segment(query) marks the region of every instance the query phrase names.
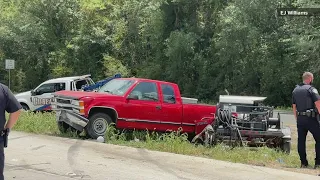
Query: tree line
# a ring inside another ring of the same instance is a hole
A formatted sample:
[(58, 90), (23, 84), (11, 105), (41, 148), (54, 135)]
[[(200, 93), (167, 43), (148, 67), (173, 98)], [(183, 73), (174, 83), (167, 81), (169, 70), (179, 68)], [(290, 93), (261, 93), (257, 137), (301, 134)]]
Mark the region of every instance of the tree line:
[(128, 77), (133, 76), (176, 82), (180, 87), (183, 96), (198, 98), (202, 101), (217, 101), (219, 94), (226, 94), (225, 90), (235, 95), (248, 95), (267, 96), (268, 103), (275, 106), (288, 106), (291, 102), (291, 93), (296, 84), (301, 82), (301, 76), (304, 71), (312, 71), (315, 76), (315, 87), (320, 88), (319, 71), (320, 63), (319, 59), (320, 51), (320, 22), (317, 16), (282, 17), (277, 15), (276, 10), (280, 7), (320, 7), (320, 2), (307, 0), (286, 0), (280, 1), (264, 0), (126, 0), (0, 0), (0, 58), (4, 68), (0, 68), (1, 82), (8, 85), (8, 72), (4, 67), (5, 59), (14, 59), (17, 67), (11, 71), (11, 87), (15, 92), (19, 92), (32, 89), (45, 80), (56, 77), (89, 74), (97, 81), (118, 73)]

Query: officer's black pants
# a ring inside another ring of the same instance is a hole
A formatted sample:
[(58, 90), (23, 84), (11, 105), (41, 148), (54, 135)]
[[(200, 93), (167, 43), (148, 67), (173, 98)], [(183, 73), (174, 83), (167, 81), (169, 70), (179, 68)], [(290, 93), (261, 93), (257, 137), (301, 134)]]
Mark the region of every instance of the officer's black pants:
[(316, 154), (315, 162), (316, 164), (320, 164), (320, 129), (319, 124), (316, 118), (309, 118), (305, 116), (298, 116), (297, 122), (298, 136), (298, 152), (300, 157), (301, 163), (306, 164), (308, 163), (307, 159), (306, 150), (306, 137), (309, 130), (313, 136), (313, 137), (316, 142), (315, 146)]
[(4, 180), (4, 166), (5, 162), (4, 147), (4, 143), (3, 138), (4, 137), (0, 136), (0, 180)]

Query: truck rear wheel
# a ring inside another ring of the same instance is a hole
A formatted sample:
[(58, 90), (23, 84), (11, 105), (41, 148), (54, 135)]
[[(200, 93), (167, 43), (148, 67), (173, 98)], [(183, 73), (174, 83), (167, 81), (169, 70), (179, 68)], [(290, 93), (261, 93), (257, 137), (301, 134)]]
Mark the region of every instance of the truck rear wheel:
[(284, 153), (289, 154), (290, 154), (291, 148), (291, 142), (289, 141), (284, 141), (282, 145), (281, 143), (281, 149)]
[(85, 129), (86, 129), (87, 135), (89, 135), (89, 137), (96, 139), (100, 136), (104, 136), (107, 130), (108, 126), (112, 123), (112, 119), (111, 118), (108, 114), (102, 113), (97, 113), (89, 117), (89, 121)]

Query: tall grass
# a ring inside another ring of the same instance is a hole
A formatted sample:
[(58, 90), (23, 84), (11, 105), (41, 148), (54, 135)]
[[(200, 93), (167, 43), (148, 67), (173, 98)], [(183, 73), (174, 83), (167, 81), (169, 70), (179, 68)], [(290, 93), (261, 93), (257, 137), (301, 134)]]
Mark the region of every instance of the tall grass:
[(219, 144), (214, 147), (206, 147), (202, 145), (197, 145), (190, 143), (186, 134), (182, 134), (178, 132), (172, 132), (165, 134), (160, 134), (155, 132), (141, 131), (132, 131), (126, 132), (120, 131), (114, 128), (114, 126), (109, 126), (108, 130), (105, 136), (106, 143), (129, 146), (134, 147), (141, 148), (145, 148), (151, 150), (161, 151), (175, 153), (180, 154), (197, 156), (233, 162), (257, 165), (262, 166), (268, 166), (270, 167), (277, 166), (293, 168), (301, 166), (299, 160), (298, 155), (295, 151), (288, 155), (278, 150), (265, 147), (256, 148), (244, 147), (238, 147), (232, 148), (223, 144)]
[(59, 134), (59, 132), (55, 119), (55, 114), (53, 113), (38, 113), (26, 112), (22, 112), (20, 117), (13, 129), (14, 130), (18, 131), (22, 131), (30, 133), (43, 134), (49, 134), (47, 135), (54, 134)]
[[(105, 143), (121, 145), (147, 149), (152, 150), (168, 152), (180, 154), (196, 156), (241, 163), (280, 168), (295, 168), (300, 166), (299, 157), (295, 148), (290, 155), (285, 154), (279, 151), (265, 147), (256, 148), (242, 147), (231, 148), (222, 144), (220, 144), (214, 147), (205, 147), (201, 145), (197, 145), (193, 144), (188, 141), (188, 136), (179, 132), (162, 133), (162, 134), (153, 132), (132, 130), (121, 131), (115, 128), (114, 125), (110, 125), (105, 136)], [(33, 113), (23, 112), (19, 120), (12, 130), (21, 131), (32, 133), (60, 136), (76, 137), (75, 133), (61, 134), (58, 129), (57, 126), (54, 113)], [(296, 147), (295, 142), (293, 142), (292, 147)], [(310, 142), (308, 141), (308, 147), (310, 146)]]

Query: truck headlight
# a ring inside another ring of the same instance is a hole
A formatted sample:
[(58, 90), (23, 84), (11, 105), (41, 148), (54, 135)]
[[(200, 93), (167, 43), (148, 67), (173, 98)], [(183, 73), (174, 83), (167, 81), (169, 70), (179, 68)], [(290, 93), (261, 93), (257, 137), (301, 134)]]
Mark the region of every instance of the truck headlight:
[(71, 104), (72, 104), (74, 108), (73, 109), (73, 110), (82, 115), (83, 115), (85, 114), (84, 107), (85, 106), (84, 101), (72, 100)]

